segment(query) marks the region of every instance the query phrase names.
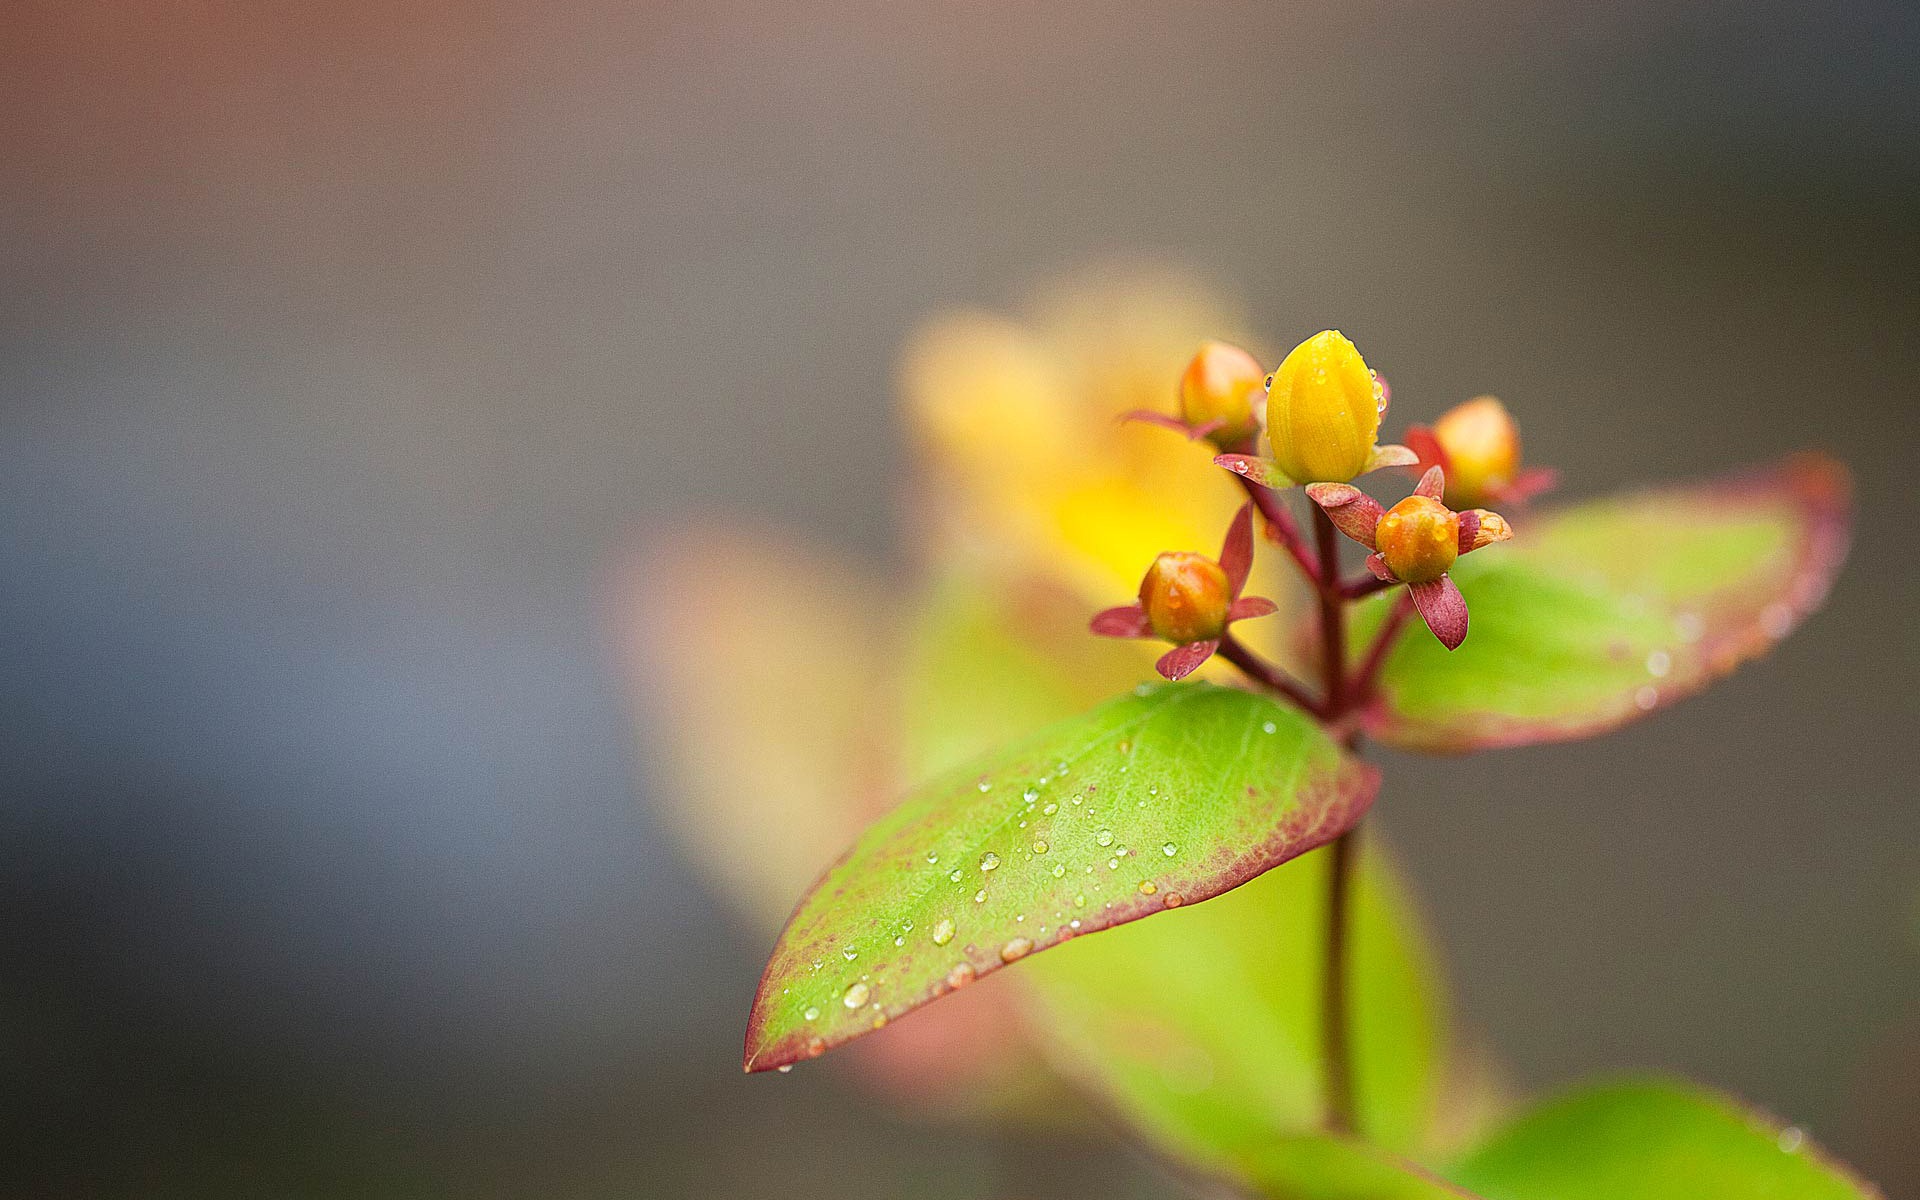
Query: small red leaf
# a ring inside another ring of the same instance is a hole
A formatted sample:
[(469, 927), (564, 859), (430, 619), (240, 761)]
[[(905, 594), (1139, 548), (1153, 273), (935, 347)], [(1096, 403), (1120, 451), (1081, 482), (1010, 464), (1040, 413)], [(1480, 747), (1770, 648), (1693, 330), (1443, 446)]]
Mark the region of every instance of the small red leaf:
[(1469, 617), (1466, 602), (1451, 578), (1444, 575), (1437, 579), (1408, 585), (1416, 607), (1429, 628), (1448, 649), (1457, 649), (1467, 637)]
[(1169, 680), (1178, 681), (1195, 670), (1214, 654), (1220, 643), (1217, 638), (1204, 641), (1189, 643), (1174, 648), (1161, 657), (1156, 664), (1157, 671)]
[(1478, 510), (1469, 510), (1458, 514), (1457, 554), (1465, 554), (1475, 549), (1475, 541), (1480, 525)]
[(1378, 579), (1391, 584), (1399, 581), (1387, 564), (1383, 556), (1376, 552), (1369, 555), (1366, 560), (1366, 565), (1369, 571)]
[(1443, 497), (1445, 472), (1439, 465), (1428, 467), (1414, 490), (1415, 494), (1439, 501)]
[(1552, 468), (1534, 468), (1523, 471), (1493, 495), (1493, 499), (1504, 505), (1520, 505), (1556, 486), (1558, 482), (1558, 471)]
[(1309, 497), (1325, 511), (1337, 528), (1348, 537), (1372, 550), (1376, 548), (1374, 530), (1385, 510), (1376, 500), (1351, 485), (1322, 483), (1309, 486), (1306, 490)]
[(1151, 630), (1146, 613), (1139, 604), (1110, 608), (1095, 615), (1090, 622), (1090, 630), (1097, 635), (1120, 638), (1141, 638), (1151, 636)]
[(1449, 464), (1444, 450), (1430, 428), (1424, 425), (1409, 426), (1403, 437), (1404, 444), (1414, 451), (1418, 459), (1417, 467), (1422, 470), (1435, 466), (1446, 468)]
[(1252, 532), (1253, 505), (1250, 501), (1237, 511), (1224, 540), (1219, 562), (1228, 578), (1230, 596), (1238, 597), (1245, 586), (1251, 568), (1253, 555)]
[(1229, 610), (1228, 618), (1230, 622), (1257, 618), (1273, 614), (1278, 611), (1278, 605), (1273, 601), (1264, 597), (1243, 597), (1234, 601)]
[(1277, 491), (1284, 491), (1297, 485), (1272, 461), (1254, 455), (1236, 454), (1222, 454), (1214, 459), (1215, 464), (1258, 485)]

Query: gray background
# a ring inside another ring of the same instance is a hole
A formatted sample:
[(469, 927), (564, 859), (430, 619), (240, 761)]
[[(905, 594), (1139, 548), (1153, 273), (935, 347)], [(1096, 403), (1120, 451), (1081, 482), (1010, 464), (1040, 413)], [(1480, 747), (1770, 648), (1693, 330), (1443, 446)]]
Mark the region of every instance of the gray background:
[(0, 1121), (0, 1180), (13, 1195), (1168, 1196), (1170, 1184), (1114, 1144), (1051, 1147), (908, 1123), (827, 1072), (739, 1078), (739, 1024), (762, 953), (662, 844), (647, 813), (648, 768), (602, 619), (608, 571), (635, 538), (721, 509), (775, 518), (879, 561), (898, 561), (893, 356), (913, 322), (947, 302), (1004, 303), (1044, 273), (1119, 254), (1157, 253), (1240, 293), (1275, 342), (1336, 323), (1388, 366), (1405, 416), (1488, 389), (1525, 408), (1532, 458), (1560, 465), (1575, 496), (1825, 445), (1859, 473), (1859, 539), (1830, 607), (1775, 655), (1702, 698), (1609, 740), (1444, 762), (1394, 760), (1385, 810), (1443, 937), (1464, 1007), (1530, 1086), (1613, 1065), (1675, 1066), (1789, 1114), (1906, 1197), (1920, 1196), (1920, 805), (1915, 804), (1915, 381), (1920, 362), (1920, 22), (1908, 5), (975, 3), (101, 4), (9, 5), (0, 29)]

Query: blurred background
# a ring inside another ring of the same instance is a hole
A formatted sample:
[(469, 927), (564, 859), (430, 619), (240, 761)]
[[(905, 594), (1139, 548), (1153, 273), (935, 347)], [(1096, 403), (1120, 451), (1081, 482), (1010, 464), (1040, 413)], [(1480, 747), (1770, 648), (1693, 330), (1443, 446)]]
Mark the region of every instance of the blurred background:
[(1719, 1083), (1801, 1123), (1898, 1197), (1920, 1197), (1920, 823), (1913, 458), (1920, 331), (1920, 15), (1910, 5), (933, 3), (109, 3), (11, 4), (0, 21), (0, 1184), (17, 1196), (1168, 1196), (1172, 1185), (1114, 1141), (1032, 1142), (962, 1126), (922, 1126), (824, 1068), (783, 1079), (738, 1074), (741, 1023), (767, 946), (706, 889), (650, 815), (659, 777), (618, 656), (615, 577), (635, 544), (723, 511), (779, 524), (883, 568), (902, 561), (896, 355), (917, 321), (952, 303), (1006, 306), (1045, 274), (1125, 255), (1179, 264), (1243, 300), (1250, 323), (1279, 345), (1337, 324), (1391, 377), (1403, 419), (1491, 390), (1524, 414), (1532, 461), (1560, 466), (1572, 496), (1825, 446), (1858, 473), (1857, 550), (1827, 609), (1765, 663), (1656, 719), (1588, 744), (1389, 765), (1393, 832), (1448, 954), (1459, 1002), (1527, 1087), (1613, 1066), (1671, 1066)]

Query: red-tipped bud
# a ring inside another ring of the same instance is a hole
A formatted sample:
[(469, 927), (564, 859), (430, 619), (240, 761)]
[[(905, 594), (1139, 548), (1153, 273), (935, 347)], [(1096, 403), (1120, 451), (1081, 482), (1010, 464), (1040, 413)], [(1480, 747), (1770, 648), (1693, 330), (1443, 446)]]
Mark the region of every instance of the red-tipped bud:
[(1230, 580), (1220, 564), (1201, 554), (1186, 552), (1168, 552), (1160, 554), (1145, 574), (1138, 596), (1154, 634), (1165, 641), (1181, 644), (1218, 638), (1224, 632), (1233, 598)]
[(1437, 579), (1451, 567), (1459, 552), (1459, 517), (1439, 501), (1415, 494), (1399, 502), (1382, 517), (1374, 531), (1378, 551), (1395, 576), (1403, 582), (1418, 583)]
[(1208, 436), (1222, 449), (1242, 445), (1257, 432), (1258, 426), (1253, 403), (1264, 382), (1265, 370), (1250, 353), (1232, 344), (1211, 340), (1201, 346), (1182, 374), (1179, 389), (1180, 413), (1189, 426), (1217, 425)]
[(1520, 466), (1521, 450), (1518, 427), (1502, 403), (1492, 396), (1481, 396), (1450, 409), (1433, 424), (1432, 433), (1447, 456), (1446, 503), (1456, 508), (1469, 508), (1489, 499), (1513, 482)]

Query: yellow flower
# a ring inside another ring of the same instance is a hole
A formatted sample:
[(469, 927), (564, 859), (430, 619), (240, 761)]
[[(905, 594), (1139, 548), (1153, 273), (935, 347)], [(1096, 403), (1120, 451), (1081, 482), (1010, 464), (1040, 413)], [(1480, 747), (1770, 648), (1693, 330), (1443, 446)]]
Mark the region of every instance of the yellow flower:
[(1282, 471), (1296, 483), (1333, 482), (1342, 484), (1370, 469), (1375, 453), (1381, 414), (1381, 395), (1374, 377), (1352, 342), (1337, 331), (1327, 330), (1310, 337), (1289, 353), (1271, 379), (1268, 402), (1268, 429), (1274, 459)]

